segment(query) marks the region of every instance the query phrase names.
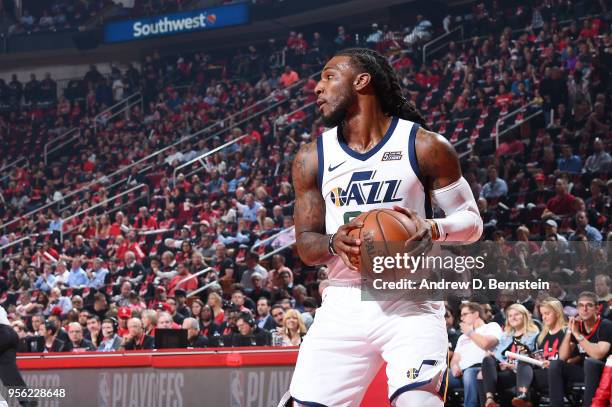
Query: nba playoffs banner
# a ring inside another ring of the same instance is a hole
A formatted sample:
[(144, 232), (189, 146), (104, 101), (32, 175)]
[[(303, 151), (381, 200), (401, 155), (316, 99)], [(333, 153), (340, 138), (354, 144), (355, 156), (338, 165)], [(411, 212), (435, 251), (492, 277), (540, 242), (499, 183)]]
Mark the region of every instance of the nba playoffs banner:
[[(43, 389), (64, 390), (48, 397), (38, 397), (39, 407), (83, 406), (98, 407), (181, 407), (194, 406), (227, 407), (263, 407), (276, 406), (283, 394), (288, 390), (293, 371), (293, 366), (262, 366), (260, 367), (167, 369), (143, 368), (121, 368), (28, 370), (22, 372), (29, 389)], [(8, 398), (11, 406), (18, 406), (17, 400)]]
[(194, 10), (190, 11), (110, 23), (105, 26), (104, 37), (106, 43), (112, 43), (151, 38), (184, 33), (188, 33), (224, 27), (245, 24), (249, 22), (249, 8), (247, 4), (236, 4), (220, 7)]

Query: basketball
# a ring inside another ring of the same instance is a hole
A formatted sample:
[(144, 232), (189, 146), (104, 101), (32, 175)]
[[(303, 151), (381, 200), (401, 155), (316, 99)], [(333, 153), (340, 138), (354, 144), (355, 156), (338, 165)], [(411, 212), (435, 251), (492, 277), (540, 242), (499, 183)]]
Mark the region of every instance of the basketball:
[[(392, 256), (403, 251), (403, 242), (420, 232), (419, 225), (407, 216), (400, 212), (390, 209), (376, 209), (361, 214), (354, 220), (363, 222), (363, 227), (358, 229), (354, 229), (349, 232), (349, 236), (362, 240), (360, 255), (353, 255), (350, 257), (351, 263), (357, 267), (362, 273), (370, 273), (373, 258), (379, 256)], [(395, 243), (393, 244), (382, 244), (384, 243)]]

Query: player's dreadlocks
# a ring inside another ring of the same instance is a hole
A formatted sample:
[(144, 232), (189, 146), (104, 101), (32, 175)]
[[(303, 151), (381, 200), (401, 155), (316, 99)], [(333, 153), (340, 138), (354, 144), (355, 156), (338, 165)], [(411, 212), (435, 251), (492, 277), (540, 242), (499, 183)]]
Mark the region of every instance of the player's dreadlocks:
[(416, 109), (413, 104), (406, 99), (403, 95), (399, 80), (392, 67), (384, 56), (373, 50), (365, 48), (348, 48), (338, 52), (335, 56), (348, 56), (355, 65), (372, 76), (372, 83), (381, 104), (384, 113), (391, 116), (397, 116), (402, 119), (408, 120), (419, 124), (427, 130), (426, 122), (422, 116)]

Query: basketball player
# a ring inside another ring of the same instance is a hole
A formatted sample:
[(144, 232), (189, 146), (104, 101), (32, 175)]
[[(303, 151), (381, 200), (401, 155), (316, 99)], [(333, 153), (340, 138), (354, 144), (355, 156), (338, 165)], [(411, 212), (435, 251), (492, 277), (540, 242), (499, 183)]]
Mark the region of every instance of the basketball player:
[[(19, 338), (11, 326), (4, 308), (0, 305), (0, 381), (5, 388), (12, 387), (26, 388), (26, 384), (19, 371), (16, 362), (16, 354)], [(25, 399), (19, 399), (21, 406), (36, 406), (38, 402)], [(2, 400), (1, 395), (0, 400)]]
[[(386, 59), (373, 50), (356, 48), (340, 51), (325, 65), (315, 91), (324, 124), (329, 128), (316, 141), (302, 147), (295, 158), (292, 169), (296, 198), (294, 214), (298, 252), (302, 260), (309, 265), (328, 264), (330, 284), (323, 292), (323, 303), (301, 347), (289, 392), (296, 406), (359, 406), (366, 388), (386, 360), (390, 402), (395, 406), (442, 407), (446, 388), (447, 342), (443, 303), (431, 301), (418, 303), (407, 301), (385, 302), (361, 301), (358, 270), (349, 261), (349, 254), (359, 255), (361, 241), (348, 237), (348, 231), (363, 226), (351, 220), (360, 213), (379, 208), (392, 208), (405, 214), (424, 227), (417, 239), (456, 242), (472, 242), (479, 239), (483, 226), (470, 186), (462, 176), (456, 152), (444, 137), (426, 130), (421, 116), (403, 97), (398, 79)], [(446, 218), (432, 219), (432, 202), (444, 211)]]

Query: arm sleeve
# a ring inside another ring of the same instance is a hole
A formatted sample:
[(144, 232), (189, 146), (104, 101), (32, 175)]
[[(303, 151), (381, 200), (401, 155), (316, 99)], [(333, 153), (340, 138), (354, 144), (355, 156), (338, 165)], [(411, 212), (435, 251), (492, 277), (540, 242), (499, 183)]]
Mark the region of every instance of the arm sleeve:
[(481, 236), (483, 229), (483, 222), (478, 209), (470, 187), (465, 179), (462, 176), (459, 180), (445, 187), (438, 189), (432, 191), (433, 202), (446, 213), (446, 217), (433, 219), (437, 222), (440, 235), (439, 241), (471, 243), (477, 241)]

